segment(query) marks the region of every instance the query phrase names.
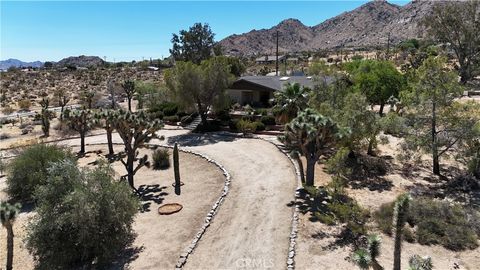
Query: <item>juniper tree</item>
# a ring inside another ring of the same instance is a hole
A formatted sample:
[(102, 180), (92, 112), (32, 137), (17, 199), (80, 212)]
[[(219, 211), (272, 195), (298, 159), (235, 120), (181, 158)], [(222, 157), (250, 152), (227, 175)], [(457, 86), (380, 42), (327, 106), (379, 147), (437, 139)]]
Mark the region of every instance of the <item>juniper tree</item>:
[[(143, 157), (138, 159), (137, 157), (139, 153), (138, 150), (155, 137), (155, 133), (163, 127), (163, 123), (157, 120), (151, 120), (146, 113), (142, 111), (134, 113), (128, 111), (120, 110), (115, 113), (113, 125), (124, 143), (125, 149), (126, 160), (121, 160), (122, 164), (125, 166), (127, 173), (126, 177), (130, 186), (136, 191), (134, 184), (134, 176), (139, 169), (148, 164), (147, 160), (148, 156), (146, 155)], [(138, 160), (138, 164), (135, 166), (134, 162)]]
[(178, 35), (174, 33), (171, 40), (172, 44), (172, 49), (170, 49), (170, 53), (176, 61), (190, 61), (196, 64), (200, 64), (202, 61), (207, 59), (211, 57), (215, 43), (214, 40), (215, 35), (208, 24), (196, 23), (187, 30), (181, 30)]
[(456, 121), (451, 121), (450, 117), (444, 113), (452, 104), (455, 98), (459, 97), (462, 91), (462, 87), (458, 82), (457, 75), (446, 68), (446, 59), (442, 57), (428, 57), (418, 70), (416, 78), (411, 82), (411, 87), (401, 93), (402, 100), (409, 108), (415, 125), (414, 134), (409, 139), (411, 145), (417, 145), (430, 152), (432, 156), (433, 164), (433, 173), (439, 175), (440, 173), (440, 157), (446, 153), (450, 148), (454, 146), (457, 140), (457, 135), (462, 135), (457, 131)]
[(134, 82), (130, 80), (126, 80), (122, 85), (122, 88), (124, 92), (126, 95), (128, 103), (128, 111), (132, 112), (131, 107), (131, 100), (132, 100), (134, 96), (136, 91), (135, 84)]
[(18, 204), (12, 205), (6, 202), (0, 202), (0, 221), (2, 225), (7, 231), (7, 251), (6, 266), (6, 270), (13, 270), (14, 235), (13, 230), (13, 225), (14, 221), (17, 216), (21, 206)]
[(93, 112), (90, 110), (75, 110), (71, 111), (69, 110), (64, 113), (64, 118), (67, 120), (70, 127), (71, 128), (79, 133), (80, 137), (80, 149), (79, 154), (85, 154), (85, 137), (87, 133), (92, 127), (96, 122)]
[(284, 135), (279, 137), (280, 141), (285, 144), (286, 148), (290, 151), (297, 151), (306, 158), (307, 163), (306, 174), (306, 186), (314, 186), (314, 175), (315, 165), (321, 156), (325, 154), (333, 148), (337, 141), (345, 135), (348, 131), (340, 127), (333, 121), (329, 118), (322, 115), (311, 109), (307, 109), (302, 112), (288, 124), (285, 127)]

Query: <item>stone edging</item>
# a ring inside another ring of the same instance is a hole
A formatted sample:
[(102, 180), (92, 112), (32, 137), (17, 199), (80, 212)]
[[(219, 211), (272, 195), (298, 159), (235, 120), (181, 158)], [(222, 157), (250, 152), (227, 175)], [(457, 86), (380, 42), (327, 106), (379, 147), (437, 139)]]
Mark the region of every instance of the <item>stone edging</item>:
[[(213, 205), (206, 217), (204, 223), (200, 229), (197, 233), (189, 246), (184, 250), (176, 264), (175, 269), (182, 269), (186, 262), (190, 254), (193, 252), (201, 238), (217, 213), (220, 206), (223, 202), (229, 191), (229, 187), (231, 182), (231, 176), (224, 166), (207, 156), (190, 150), (182, 149), (179, 146), (179, 151), (197, 156), (204, 159), (208, 162), (214, 165), (220, 169), (225, 177), (225, 181), (223, 191), (220, 196)], [(152, 146), (163, 147), (173, 149), (174, 147), (169, 145), (157, 144), (146, 144), (146, 146)], [(86, 143), (85, 145), (106, 145), (106, 143), (96, 143), (90, 144)], [(124, 145), (121, 143), (112, 143), (115, 145)]]
[(290, 242), (288, 251), (288, 255), (286, 263), (288, 270), (292, 270), (295, 269), (296, 242), (297, 235), (298, 231), (299, 221), (299, 205), (298, 203), (300, 199), (300, 189), (302, 189), (300, 170), (297, 161), (292, 158), (288, 153), (277, 144), (271, 141), (261, 137), (255, 136), (255, 138), (265, 141), (275, 146), (278, 150), (286, 155), (286, 156), (294, 166), (295, 171), (297, 178), (297, 187), (295, 192), (294, 205), (294, 209), (292, 219), (292, 223), (290, 237)]
[[(213, 205), (206, 218), (203, 225), (197, 233), (189, 246), (184, 250), (176, 264), (175, 269), (182, 269), (186, 262), (190, 254), (193, 252), (201, 238), (217, 213), (220, 206), (223, 202), (229, 191), (229, 187), (231, 182), (231, 177), (229, 173), (221, 164), (207, 156), (190, 150), (181, 149), (179, 148), (180, 151), (194, 155), (204, 159), (210, 163), (216, 166), (221, 169), (225, 177), (225, 181), (223, 191), (221, 195)], [(165, 145), (154, 145), (168, 148), (173, 149), (173, 146)]]

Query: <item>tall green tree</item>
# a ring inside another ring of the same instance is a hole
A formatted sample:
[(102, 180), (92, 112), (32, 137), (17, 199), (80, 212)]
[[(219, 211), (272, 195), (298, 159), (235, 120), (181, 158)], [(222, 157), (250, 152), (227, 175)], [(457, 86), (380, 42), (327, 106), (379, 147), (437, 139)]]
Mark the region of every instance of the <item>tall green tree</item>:
[(337, 141), (339, 139), (345, 135), (346, 131), (341, 128), (329, 118), (322, 115), (311, 109), (306, 109), (290, 122), (285, 127), (284, 135), (279, 137), (280, 141), (285, 144), (286, 148), (290, 151), (297, 151), (305, 157), (307, 162), (306, 175), (305, 181), (307, 186), (314, 186), (314, 179), (315, 165), (321, 156), (330, 151)]
[[(134, 113), (121, 110), (116, 112), (113, 118), (113, 125), (124, 143), (125, 149), (126, 160), (121, 160), (122, 164), (124, 165), (127, 172), (127, 179), (130, 186), (136, 191), (134, 184), (134, 176), (139, 169), (146, 165), (149, 165), (147, 161), (148, 156), (146, 155), (139, 159), (137, 159), (138, 154), (138, 150), (156, 136), (155, 133), (163, 127), (163, 123), (157, 120), (152, 121), (144, 111)], [(133, 164), (138, 160), (138, 164)]]
[(429, 57), (417, 71), (415, 81), (411, 82), (412, 86), (408, 89), (402, 92), (402, 103), (407, 104), (409, 108), (415, 123), (414, 134), (410, 138), (410, 143), (422, 147), (427, 150), (432, 154), (433, 166), (433, 173), (439, 175), (440, 173), (440, 166), (439, 159), (443, 155), (456, 143), (458, 132), (455, 136), (452, 131), (458, 130), (455, 126), (459, 123), (450, 118), (447, 110), (451, 105), (456, 97), (460, 96), (462, 92), (462, 88), (458, 81), (455, 73), (446, 69), (446, 59), (442, 57)]
[(360, 61), (355, 61), (346, 65), (347, 71), (351, 74), (354, 85), (355, 88), (364, 93), (371, 105), (380, 105), (379, 113), (382, 117), (383, 113), (384, 107), (390, 97), (398, 97), (399, 92), (404, 88), (405, 82), (402, 75), (391, 62), (387, 61), (365, 60)]
[(286, 123), (290, 121), (297, 116), (298, 113), (306, 108), (307, 108), (307, 103), (309, 98), (310, 88), (301, 86), (299, 83), (289, 83), (280, 91), (274, 92), (274, 97), (273, 102), (275, 103), (274, 108), (279, 111), (282, 119), (282, 122)]
[(181, 30), (178, 35), (174, 33), (171, 40), (172, 44), (172, 49), (169, 51), (176, 61), (190, 61), (196, 64), (200, 64), (204, 60), (208, 59), (212, 56), (215, 43), (214, 38), (215, 35), (208, 24), (196, 23), (188, 29), (190, 30)]
[(464, 83), (473, 78), (480, 70), (480, 4), (478, 0), (471, 0), (469, 1), (441, 1), (435, 5), (431, 13), (425, 17), (424, 22), (431, 37), (440, 42), (447, 44), (454, 52), (459, 64), (459, 73), (461, 78), (461, 82)]
[(13, 270), (14, 243), (14, 239), (13, 224), (20, 210), (20, 204), (12, 205), (6, 202), (0, 202), (0, 221), (2, 225), (7, 231), (7, 251), (6, 270)]
[(221, 58), (215, 57), (201, 63), (201, 65), (196, 65), (191, 62), (178, 62), (173, 69), (169, 70), (165, 73), (165, 79), (167, 86), (173, 94), (176, 100), (185, 107), (196, 107), (197, 111), (201, 117), (203, 126), (207, 124), (207, 112), (214, 107), (221, 107), (225, 105), (225, 91), (233, 80), (233, 77), (229, 69), (230, 67), (223, 62)]

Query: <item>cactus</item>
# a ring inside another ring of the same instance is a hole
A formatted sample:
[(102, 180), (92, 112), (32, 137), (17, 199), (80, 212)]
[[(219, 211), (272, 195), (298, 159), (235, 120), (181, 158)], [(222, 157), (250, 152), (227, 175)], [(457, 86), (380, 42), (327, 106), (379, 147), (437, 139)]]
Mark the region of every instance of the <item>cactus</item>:
[(406, 222), (409, 206), (411, 199), (409, 194), (403, 194), (398, 197), (395, 204), (393, 222), (394, 233), (395, 237), (394, 250), (394, 263), (393, 270), (401, 270), (401, 247), (403, 228)]
[(178, 148), (177, 143), (175, 143), (173, 153), (174, 172), (175, 182), (175, 193), (178, 195), (180, 195), (181, 191), (180, 190), (181, 183), (180, 179), (179, 160)]

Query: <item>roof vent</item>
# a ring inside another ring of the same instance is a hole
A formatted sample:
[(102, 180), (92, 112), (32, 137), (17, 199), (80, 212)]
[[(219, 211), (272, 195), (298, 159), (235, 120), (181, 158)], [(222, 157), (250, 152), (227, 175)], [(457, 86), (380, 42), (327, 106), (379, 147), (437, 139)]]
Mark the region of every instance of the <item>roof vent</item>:
[(289, 77), (282, 77), (278, 80), (282, 81), (286, 81), (289, 80)]

